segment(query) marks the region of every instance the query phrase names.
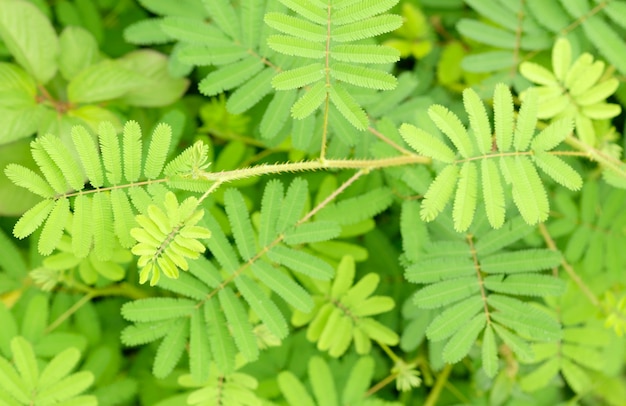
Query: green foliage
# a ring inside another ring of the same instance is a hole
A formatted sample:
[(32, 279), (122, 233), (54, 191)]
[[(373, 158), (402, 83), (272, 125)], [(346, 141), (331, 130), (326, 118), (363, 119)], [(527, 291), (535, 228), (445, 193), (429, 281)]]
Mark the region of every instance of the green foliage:
[(222, 405), (548, 405), (573, 404), (622, 406), (626, 397), (624, 363), (626, 351), (625, 214), (626, 164), (622, 160), (625, 89), (624, 0), (603, 1), (401, 0), (145, 0), (133, 1), (95, 0), (0, 0), (0, 214), (0, 404), (141, 406)]
[(85, 371), (70, 374), (80, 359), (80, 352), (75, 348), (69, 348), (55, 356), (41, 371), (31, 345), (25, 338), (17, 336), (11, 340), (11, 347), (14, 366), (5, 358), (0, 357), (0, 392), (6, 404), (26, 405), (33, 404), (51, 405), (56, 404), (68, 404), (97, 405), (96, 397), (89, 395), (79, 395), (93, 383), (93, 373)]
[(429, 188), (425, 195), (420, 214), (423, 221), (432, 221), (441, 213), (454, 194), (454, 229), (460, 232), (465, 231), (472, 225), (480, 188), (487, 216), (494, 229), (504, 224), (507, 202), (502, 181), (511, 186), (512, 199), (526, 222), (531, 225), (547, 220), (549, 209), (547, 194), (535, 167), (536, 166), (557, 182), (570, 189), (577, 190), (582, 186), (582, 178), (569, 165), (549, 152), (564, 140), (571, 130), (571, 122), (567, 118), (554, 123), (535, 135), (535, 125), (537, 118), (537, 103), (535, 93), (530, 93), (520, 109), (518, 117), (514, 124), (512, 95), (504, 85), (498, 84), (494, 94), (494, 112), (495, 144), (492, 140), (492, 132), (485, 107), (477, 94), (471, 88), (463, 92), (464, 105), (469, 117), (472, 137), (456, 115), (441, 105), (430, 106), (428, 115), (438, 128), (450, 140), (460, 156), (440, 139), (410, 124), (403, 124), (400, 131), (405, 141), (419, 153), (446, 164)]

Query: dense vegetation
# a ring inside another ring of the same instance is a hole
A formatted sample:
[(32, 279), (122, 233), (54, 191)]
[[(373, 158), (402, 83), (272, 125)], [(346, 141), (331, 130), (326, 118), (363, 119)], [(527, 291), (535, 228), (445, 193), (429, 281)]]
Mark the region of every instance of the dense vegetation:
[(626, 94), (626, 2), (621, 0), (176, 0), (0, 0), (0, 405), (90, 405), (361, 406), (392, 405), (623, 405), (626, 398), (626, 166), (623, 160)]

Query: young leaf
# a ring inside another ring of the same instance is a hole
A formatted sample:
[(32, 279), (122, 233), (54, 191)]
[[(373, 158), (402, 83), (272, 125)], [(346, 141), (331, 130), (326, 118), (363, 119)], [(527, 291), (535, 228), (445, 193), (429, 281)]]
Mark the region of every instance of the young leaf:
[(428, 188), (421, 206), (420, 215), (423, 221), (432, 221), (441, 213), (450, 199), (459, 175), (459, 168), (455, 165), (449, 165), (442, 170)]
[(144, 172), (145, 176), (149, 179), (154, 179), (158, 177), (163, 169), (169, 148), (172, 136), (172, 131), (170, 126), (166, 124), (161, 123), (156, 126), (153, 132), (145, 163)]
[(494, 229), (498, 229), (504, 224), (505, 218), (506, 206), (502, 184), (497, 165), (493, 160), (487, 159), (481, 160), (481, 169), (482, 187), (486, 213), (490, 224)]
[(142, 147), (142, 138), (141, 129), (136, 121), (129, 121), (124, 125), (123, 138), (123, 163), (125, 179), (129, 182), (136, 182), (141, 175)]
[(454, 229), (459, 232), (463, 232), (467, 230), (471, 224), (473, 219), (476, 207), (477, 191), (478, 186), (477, 181), (477, 172), (475, 162), (465, 162), (462, 166), (460, 172), (453, 209)]
[(433, 105), (428, 110), (428, 114), (431, 119), (436, 125), (452, 142), (456, 148), (464, 158), (470, 158), (474, 153), (472, 144), (465, 128), (457, 116), (442, 105)]
[(497, 84), (495, 88), (494, 97), (494, 118), (496, 141), (499, 150), (503, 152), (509, 151), (513, 140), (513, 101), (511, 93), (507, 86), (503, 84)]
[(492, 141), (491, 139), (492, 135), (491, 128), (484, 105), (477, 93), (471, 88), (463, 90), (463, 99), (465, 110), (468, 112), (471, 128), (477, 140), (478, 147), (481, 154), (487, 154), (491, 149)]

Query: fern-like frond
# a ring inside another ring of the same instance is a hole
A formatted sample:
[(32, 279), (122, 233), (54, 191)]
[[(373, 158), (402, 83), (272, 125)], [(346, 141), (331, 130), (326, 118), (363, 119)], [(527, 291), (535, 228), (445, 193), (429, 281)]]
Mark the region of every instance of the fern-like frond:
[[(546, 221), (549, 210), (549, 204), (546, 191), (536, 169), (538, 167), (557, 182), (576, 191), (582, 184), (582, 179), (570, 166), (550, 152), (566, 138), (571, 128), (567, 119), (559, 121), (535, 135), (538, 104), (536, 93), (528, 91), (517, 118), (514, 123), (512, 95), (504, 85), (498, 84), (494, 93), (494, 112), (495, 144), (492, 140), (491, 129), (484, 105), (473, 90), (467, 89), (463, 92), (464, 103), (469, 115), (471, 132), (467, 131), (458, 117), (443, 106), (437, 105), (429, 107), (428, 114), (435, 124), (452, 143), (463, 159), (456, 160), (456, 154), (444, 143), (425, 131), (406, 124), (400, 126), (400, 132), (407, 143), (416, 151), (446, 164), (428, 189), (421, 207), (422, 220), (432, 221), (441, 213), (456, 190), (453, 212), (454, 227), (459, 232), (467, 231), (473, 221), (474, 210), (480, 186), (488, 221), (495, 228), (501, 227), (505, 220), (507, 197), (502, 179), (512, 186), (512, 199), (525, 220), (530, 224)], [(473, 160), (481, 160), (480, 169), (474, 164)], [(509, 153), (512, 145), (516, 153)]]

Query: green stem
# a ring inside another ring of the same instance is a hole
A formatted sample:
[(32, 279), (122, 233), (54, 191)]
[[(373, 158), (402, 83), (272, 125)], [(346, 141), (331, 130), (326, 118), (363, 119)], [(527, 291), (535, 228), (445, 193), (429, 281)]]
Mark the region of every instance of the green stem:
[(445, 368), (441, 372), (438, 376), (435, 385), (432, 389), (427, 398), (423, 406), (434, 406), (436, 405), (441, 394), (441, 392), (447, 381), (449, 376), (452, 369), (452, 364), (447, 364)]
[(598, 162), (606, 167), (611, 169), (621, 176), (621, 177), (626, 178), (626, 171), (623, 165), (624, 163), (583, 142), (579, 139), (573, 136), (569, 136), (566, 140), (568, 144), (577, 149), (586, 153), (589, 158)]
[(327, 169), (375, 169), (413, 164), (429, 164), (432, 160), (426, 157), (415, 155), (399, 156), (395, 157), (370, 160), (366, 159), (362, 160), (340, 159), (336, 160), (312, 161), (289, 163), (260, 165), (252, 167), (220, 172), (205, 172), (200, 175), (205, 179), (210, 181), (225, 182), (238, 180), (261, 175), (272, 174), (287, 172), (297, 172)]

